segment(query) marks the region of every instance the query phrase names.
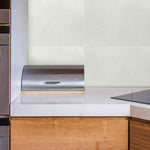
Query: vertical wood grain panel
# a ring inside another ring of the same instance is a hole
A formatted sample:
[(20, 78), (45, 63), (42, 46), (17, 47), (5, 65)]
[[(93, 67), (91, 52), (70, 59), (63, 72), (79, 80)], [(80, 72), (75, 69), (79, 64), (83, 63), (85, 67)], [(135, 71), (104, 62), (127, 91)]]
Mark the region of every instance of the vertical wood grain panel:
[(12, 118), (11, 125), (11, 150), (68, 150), (128, 150), (128, 120), (125, 118), (72, 118), (68, 117), (66, 118), (62, 118)]
[(139, 122), (131, 120), (130, 125), (130, 150), (150, 150), (150, 124), (142, 122)]

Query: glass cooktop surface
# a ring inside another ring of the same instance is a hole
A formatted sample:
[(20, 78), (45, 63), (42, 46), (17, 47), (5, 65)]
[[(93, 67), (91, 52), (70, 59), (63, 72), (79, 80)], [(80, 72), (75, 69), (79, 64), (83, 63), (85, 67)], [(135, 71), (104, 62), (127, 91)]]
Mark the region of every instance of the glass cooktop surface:
[(136, 92), (123, 95), (112, 97), (110, 98), (114, 99), (128, 101), (135, 102), (139, 103), (148, 104), (150, 105), (150, 89), (148, 90), (147, 90)]

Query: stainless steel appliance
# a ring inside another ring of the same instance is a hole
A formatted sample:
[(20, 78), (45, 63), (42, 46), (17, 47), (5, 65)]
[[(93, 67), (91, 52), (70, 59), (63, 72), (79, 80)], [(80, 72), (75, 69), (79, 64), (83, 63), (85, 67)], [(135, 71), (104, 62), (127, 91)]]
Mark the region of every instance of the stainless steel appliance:
[[(10, 27), (8, 26), (0, 26), (0, 150), (9, 150), (9, 143), (10, 136), (9, 138), (10, 133), (9, 128), (10, 130), (9, 115), (9, 107), (10, 89), (10, 85), (9, 87), (10, 81)], [(3, 9), (1, 9), (2, 3), (4, 7), (8, 1), (9, 0), (0, 0), (0, 23), (9, 23), (9, 10)]]
[(129, 101), (134, 102), (146, 104), (150, 104), (150, 89), (147, 90), (136, 92), (131, 93), (123, 95), (112, 97), (111, 98), (119, 100)]
[(0, 0), (0, 23), (5, 24), (3, 23), (8, 24), (10, 23), (10, 0)]
[[(10, 85), (9, 87), (10, 81), (10, 25), (9, 27), (10, 19), (10, 0), (0, 0), (0, 25), (1, 23), (0, 30), (0, 150), (9, 150), (10, 136), (10, 127), (9, 110), (10, 92)], [(6, 25), (3, 25), (4, 24)]]
[(9, 46), (10, 44), (10, 27), (8, 26), (0, 26), (0, 46)]
[(84, 90), (84, 66), (82, 65), (57, 65), (39, 66), (35, 66), (33, 65), (31, 66), (27, 65), (29, 66), (24, 66), (22, 77), (22, 91), (56, 91), (54, 90), (61, 91), (80, 91)]
[(9, 76), (10, 72), (10, 50), (9, 45), (10, 41), (9, 37), (10, 29), (8, 26), (0, 26), (0, 116), (3, 115), (1, 116), (9, 115), (9, 98), (10, 92), (8, 91), (10, 91), (9, 87), (10, 75)]
[(10, 122), (9, 118), (0, 118), (0, 150), (9, 150), (9, 142), (10, 136), (9, 138), (10, 126)]
[(10, 10), (8, 9), (0, 9), (0, 23), (10, 23)]

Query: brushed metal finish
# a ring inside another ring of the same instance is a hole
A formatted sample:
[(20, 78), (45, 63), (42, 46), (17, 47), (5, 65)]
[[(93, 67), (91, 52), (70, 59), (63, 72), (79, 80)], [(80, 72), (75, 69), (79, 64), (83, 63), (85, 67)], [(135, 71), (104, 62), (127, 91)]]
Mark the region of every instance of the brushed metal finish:
[(9, 90), (9, 78), (10, 80), (9, 75), (10, 70), (9, 67), (9, 59), (10, 57), (9, 46), (0, 46), (0, 115), (9, 115), (9, 93), (10, 95)]
[(9, 138), (0, 138), (0, 150), (9, 150)]
[(0, 23), (7, 23), (5, 24), (10, 23), (10, 9), (0, 9)]
[(9, 45), (10, 43), (10, 34), (9, 33), (7, 34), (2, 33), (2, 35), (0, 32), (0, 45)]
[(22, 78), (22, 91), (64, 91), (69, 90), (67, 91), (78, 90), (84, 90), (84, 66), (82, 65), (59, 65), (61, 66), (56, 65), (53, 65), (49, 66), (24, 66)]
[(9, 137), (9, 126), (0, 126), (0, 137)]

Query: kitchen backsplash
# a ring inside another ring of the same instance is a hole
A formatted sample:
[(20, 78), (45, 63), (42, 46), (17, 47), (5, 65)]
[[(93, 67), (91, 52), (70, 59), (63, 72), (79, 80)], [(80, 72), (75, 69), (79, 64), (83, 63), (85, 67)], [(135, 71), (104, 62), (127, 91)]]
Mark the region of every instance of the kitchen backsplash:
[(34, 65), (63, 64), (85, 64), (85, 78), (87, 87), (88, 86), (150, 86), (150, 9), (150, 0), (75, 0), (30, 0), (29, 3), (29, 64)]

